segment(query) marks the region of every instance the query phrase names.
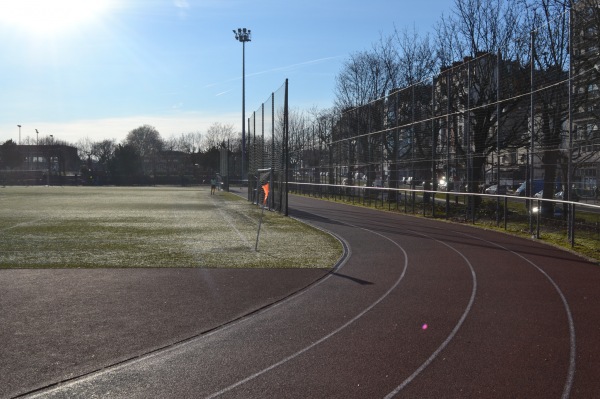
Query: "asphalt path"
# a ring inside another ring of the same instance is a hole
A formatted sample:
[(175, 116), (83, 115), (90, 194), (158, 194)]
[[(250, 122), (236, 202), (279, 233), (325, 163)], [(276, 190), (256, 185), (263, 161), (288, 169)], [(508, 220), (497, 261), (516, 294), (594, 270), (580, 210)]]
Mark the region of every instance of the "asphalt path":
[[(291, 215), (331, 232), (343, 242), (347, 253), (333, 271), (246, 272), (238, 279), (234, 272), (196, 271), (197, 277), (168, 275), (169, 286), (180, 284), (177, 314), (168, 316), (171, 305), (165, 305), (165, 311), (129, 310), (143, 328), (151, 317), (159, 317), (159, 325), (142, 337), (134, 352), (115, 340), (116, 349), (106, 348), (111, 354), (101, 362), (67, 367), (55, 376), (48, 374), (41, 386), (34, 375), (4, 393), (9, 398), (16, 392), (30, 392), (26, 397), (53, 398), (204, 398), (383, 398), (388, 397), (423, 398), (600, 398), (600, 294), (600, 267), (569, 253), (534, 241), (470, 227), (293, 196), (290, 197)], [(157, 303), (174, 301), (155, 276), (147, 276), (157, 291), (146, 299)], [(129, 319), (123, 314), (121, 330), (125, 340), (135, 341), (135, 333), (125, 322)], [(199, 320), (184, 329), (166, 325), (196, 316)], [(221, 292), (205, 289), (208, 281), (218, 281)], [(235, 299), (236, 284), (243, 286), (243, 298)], [(124, 297), (111, 306), (129, 308)], [(190, 312), (191, 305), (215, 311)], [(152, 340), (157, 332), (162, 338)]]

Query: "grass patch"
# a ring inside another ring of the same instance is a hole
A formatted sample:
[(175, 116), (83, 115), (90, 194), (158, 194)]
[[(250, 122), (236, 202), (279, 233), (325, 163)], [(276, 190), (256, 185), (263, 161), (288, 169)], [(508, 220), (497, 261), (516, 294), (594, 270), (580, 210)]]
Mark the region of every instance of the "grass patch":
[(206, 267), (253, 268), (331, 268), (343, 252), (340, 243), (328, 234), (289, 218), (267, 211), (264, 215), (258, 251), (254, 250), (260, 210), (246, 201), (229, 193), (221, 192), (211, 196), (208, 189), (165, 187), (122, 188), (112, 187), (8, 187), (0, 189), (0, 268), (88, 268), (111, 267)]
[[(507, 228), (503, 227), (503, 202), (501, 202), (501, 216), (500, 227), (496, 221), (496, 200), (483, 200), (478, 208), (474, 224), (468, 209), (465, 194), (459, 194), (451, 193), (450, 198), (448, 215), (445, 201), (436, 202), (435, 218), (449, 222), (463, 224), (467, 223), (475, 227), (498, 231), (526, 238), (532, 238), (532, 233), (529, 227), (529, 216), (524, 199), (512, 198), (507, 202)], [(600, 212), (584, 212), (582, 206), (577, 206), (575, 234), (575, 242), (573, 246), (567, 236), (566, 221), (559, 216), (540, 219), (540, 240), (549, 244), (583, 256), (589, 260), (600, 264)], [(403, 193), (399, 200), (390, 202), (381, 201), (381, 196), (376, 200), (367, 196), (350, 196), (346, 193), (331, 194), (307, 190), (296, 194), (309, 196), (314, 198), (397, 213), (407, 214), (417, 217), (433, 218), (430, 203), (424, 208), (421, 194), (416, 195), (414, 205), (409, 194)], [(437, 200), (446, 196), (436, 196)], [(536, 229), (534, 217), (534, 230)], [(536, 200), (533, 206), (537, 206)]]

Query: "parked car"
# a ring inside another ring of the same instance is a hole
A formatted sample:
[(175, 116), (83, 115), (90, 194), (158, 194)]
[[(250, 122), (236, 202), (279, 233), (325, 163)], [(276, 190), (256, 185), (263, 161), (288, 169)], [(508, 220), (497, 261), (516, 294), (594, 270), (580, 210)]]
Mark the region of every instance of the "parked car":
[[(564, 193), (563, 191), (559, 191), (554, 194), (553, 198), (557, 200), (563, 200), (564, 198)], [(573, 201), (577, 201), (579, 200), (579, 196), (577, 194), (575, 190), (574, 189), (571, 193), (571, 200)], [(535, 198), (543, 198), (543, 190), (541, 190), (534, 195)]]
[(447, 180), (443, 179), (440, 179), (437, 187), (439, 191), (447, 191), (448, 185)]
[(492, 185), (488, 187), (487, 187), (484, 192), (486, 194), (492, 194), (494, 195), (498, 193), (498, 185)]
[(505, 195), (507, 192), (507, 187), (503, 185), (500, 185), (494, 184), (485, 189), (484, 193), (487, 194), (496, 195), (500, 194), (501, 195)]
[[(579, 199), (580, 198), (575, 189), (572, 189), (571, 194), (571, 201), (577, 202)], [(564, 196), (564, 192), (562, 191), (560, 191), (554, 194), (554, 198), (557, 199), (561, 200), (565, 199)]]
[[(523, 182), (517, 189), (515, 192), (515, 195), (520, 196), (526, 196), (527, 190), (527, 182)], [(534, 180), (533, 184), (533, 188), (532, 193), (536, 193), (543, 189), (544, 184), (543, 180)]]

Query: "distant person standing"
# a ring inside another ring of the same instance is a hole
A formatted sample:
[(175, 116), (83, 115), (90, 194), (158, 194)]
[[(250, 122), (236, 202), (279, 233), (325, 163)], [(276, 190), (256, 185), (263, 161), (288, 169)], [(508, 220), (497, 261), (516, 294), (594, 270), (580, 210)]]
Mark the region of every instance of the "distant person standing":
[(213, 177), (211, 180), (211, 194), (212, 196), (215, 192), (216, 186), (217, 182), (216, 184), (216, 179)]

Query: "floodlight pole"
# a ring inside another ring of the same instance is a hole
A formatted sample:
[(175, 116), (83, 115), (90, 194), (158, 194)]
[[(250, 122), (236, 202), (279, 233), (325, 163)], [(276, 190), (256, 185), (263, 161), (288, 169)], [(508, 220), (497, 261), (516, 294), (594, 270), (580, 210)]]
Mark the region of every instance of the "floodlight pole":
[(19, 129), (19, 139), (18, 143), (20, 146), (21, 142), (21, 125), (19, 124), (17, 125)]
[(234, 36), (235, 34), (235, 39), (241, 42), (243, 47), (242, 74), (242, 81), (243, 79), (242, 88), (242, 167), (241, 169), (242, 183), (244, 179), (244, 172), (246, 155), (245, 128), (246, 121), (245, 120), (245, 43), (251, 41), (251, 30), (244, 28), (238, 28), (237, 31), (233, 30)]

